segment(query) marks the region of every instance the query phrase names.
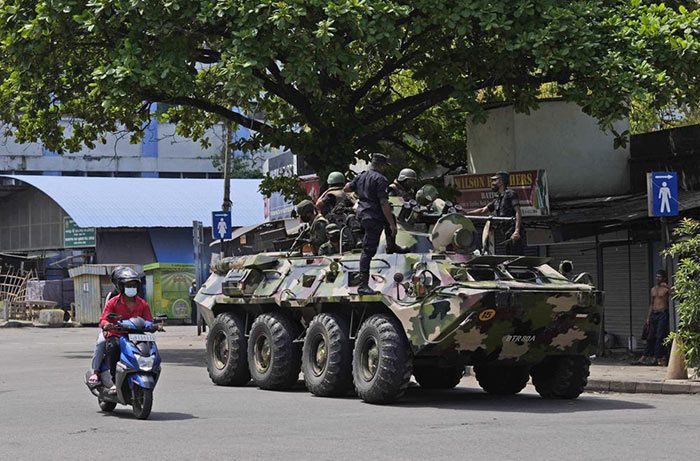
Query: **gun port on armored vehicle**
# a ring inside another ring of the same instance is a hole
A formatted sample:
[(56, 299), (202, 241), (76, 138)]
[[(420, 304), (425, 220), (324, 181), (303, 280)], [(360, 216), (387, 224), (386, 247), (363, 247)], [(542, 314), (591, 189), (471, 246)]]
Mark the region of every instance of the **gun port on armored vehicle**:
[(393, 203), (399, 227), (397, 243), (412, 250), (406, 254), (387, 254), (381, 247), (372, 261), (370, 286), (380, 294), (367, 296), (356, 295), (360, 253), (351, 251), (329, 256), (316, 256), (303, 252), (303, 230), (285, 251), (227, 258), (219, 261), (195, 298), (205, 322), (210, 326), (206, 354), (209, 377), (217, 385), (242, 386), (251, 380), (262, 389), (286, 390), (296, 384), (301, 370), (308, 391), (320, 396), (342, 396), (353, 390), (363, 401), (386, 404), (401, 397), (413, 376), (422, 388), (445, 389), (458, 385), (466, 366), (472, 366), (481, 388), (492, 394), (516, 394), (524, 388), (530, 377), (538, 393), (545, 398), (575, 399), (586, 386), (590, 363), (588, 357), (595, 352), (601, 328), (603, 294), (581, 277), (572, 281), (547, 264), (549, 257), (483, 255), (478, 252), (479, 240), (472, 219), (461, 214), (458, 207), (437, 198), (423, 204), (399, 201)]

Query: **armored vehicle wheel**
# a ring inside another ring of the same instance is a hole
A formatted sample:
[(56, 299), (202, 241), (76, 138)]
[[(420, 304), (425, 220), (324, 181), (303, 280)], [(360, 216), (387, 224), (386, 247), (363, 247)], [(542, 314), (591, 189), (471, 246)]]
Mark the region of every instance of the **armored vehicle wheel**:
[(477, 381), (483, 390), (491, 394), (500, 395), (513, 395), (519, 393), (527, 384), (529, 377), (527, 368), (523, 367), (491, 366), (475, 366), (474, 370)]
[(278, 312), (273, 312), (259, 315), (251, 326), (248, 343), (248, 359), (250, 374), (256, 385), (262, 389), (273, 390), (286, 390), (292, 387), (298, 379), (301, 363), (301, 344), (294, 342), (298, 329), (290, 318)]
[(575, 399), (582, 393), (586, 386), (589, 373), (590, 360), (584, 356), (560, 356), (558, 357), (547, 357), (543, 362), (532, 368), (531, 373), (534, 385), (538, 393), (544, 398), (563, 399)]
[(242, 386), (250, 381), (250, 374), (246, 354), (247, 342), (245, 336), (245, 322), (239, 315), (232, 313), (223, 313), (217, 317), (212, 326), (207, 337), (206, 355), (207, 359), (207, 367), (210, 378), (216, 385)]
[(421, 387), (425, 389), (451, 389), (458, 385), (464, 374), (464, 365), (455, 365), (448, 367), (442, 367), (423, 365), (425, 366), (414, 366), (413, 371), (413, 375)]
[(308, 327), (303, 347), (302, 360), (302, 370), (307, 388), (315, 395), (322, 396), (337, 396), (346, 394), (352, 387), (352, 348), (349, 337), (349, 327), (345, 318), (336, 314), (323, 313), (314, 317)]
[(388, 403), (401, 397), (408, 385), (412, 372), (412, 355), (403, 329), (397, 320), (384, 314), (375, 314), (364, 321), (359, 330), (353, 351), (353, 381), (358, 396), (368, 403)]

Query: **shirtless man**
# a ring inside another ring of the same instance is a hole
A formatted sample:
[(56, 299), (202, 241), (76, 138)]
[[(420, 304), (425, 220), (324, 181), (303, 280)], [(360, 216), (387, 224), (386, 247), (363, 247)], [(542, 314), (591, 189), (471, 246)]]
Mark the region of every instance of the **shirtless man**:
[(664, 343), (669, 331), (669, 299), (672, 293), (667, 281), (667, 273), (663, 270), (658, 270), (656, 276), (656, 284), (651, 290), (651, 302), (648, 316), (646, 322), (649, 323), (649, 332), (644, 353), (637, 363), (645, 365), (666, 365), (667, 352)]

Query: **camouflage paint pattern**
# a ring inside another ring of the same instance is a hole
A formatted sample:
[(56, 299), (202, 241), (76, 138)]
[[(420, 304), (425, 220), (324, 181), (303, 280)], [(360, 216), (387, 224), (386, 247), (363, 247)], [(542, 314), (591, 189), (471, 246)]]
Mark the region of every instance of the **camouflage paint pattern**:
[[(439, 253), (379, 254), (372, 260), (370, 285), (380, 295), (358, 296), (351, 281), (359, 269), (359, 253), (328, 256), (310, 255), (287, 257), (282, 252), (227, 258), (220, 263), (195, 298), (206, 322), (212, 324), (217, 308), (233, 309), (312, 309), (317, 312), (330, 307), (356, 314), (355, 327), (365, 306), (383, 306), (400, 321), (416, 357), (457, 357), (466, 364), (493, 363), (538, 363), (547, 355), (594, 354), (598, 341), (602, 311), (602, 293), (589, 285), (572, 283), (539, 258), (505, 257), (476, 257), (466, 254), (443, 252)], [(425, 238), (424, 234), (403, 232), (405, 239)], [(514, 274), (524, 274), (530, 280), (519, 280)]]

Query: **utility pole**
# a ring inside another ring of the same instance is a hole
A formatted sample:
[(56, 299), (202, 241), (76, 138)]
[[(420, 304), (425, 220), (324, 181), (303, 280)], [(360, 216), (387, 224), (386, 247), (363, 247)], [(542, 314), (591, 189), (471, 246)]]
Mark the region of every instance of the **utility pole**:
[[(226, 121), (224, 123), (224, 147), (223, 151), (224, 159), (224, 195), (221, 209), (224, 211), (231, 211), (230, 189), (231, 162), (232, 164), (231, 154), (232, 131), (230, 122)], [(220, 244), (220, 259), (223, 259), (225, 255), (225, 243), (222, 237)]]

